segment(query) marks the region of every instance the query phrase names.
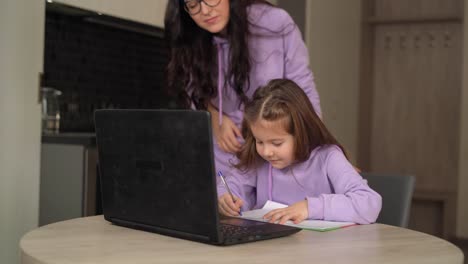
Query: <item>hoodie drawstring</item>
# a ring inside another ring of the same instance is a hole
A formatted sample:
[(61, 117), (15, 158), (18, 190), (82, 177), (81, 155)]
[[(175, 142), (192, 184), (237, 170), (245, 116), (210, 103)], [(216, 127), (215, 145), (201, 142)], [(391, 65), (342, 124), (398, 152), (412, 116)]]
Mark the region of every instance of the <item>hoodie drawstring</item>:
[(222, 107), (223, 103), (223, 93), (222, 95), (224, 79), (223, 66), (222, 62), (224, 53), (221, 44), (219, 44), (221, 43), (217, 44), (218, 54), (218, 99), (219, 123), (220, 127), (222, 125), (223, 109)]
[(272, 166), (273, 165), (269, 164), (269, 170), (268, 185), (268, 189), (269, 193), (268, 191), (269, 199), (270, 201), (274, 201), (272, 199)]

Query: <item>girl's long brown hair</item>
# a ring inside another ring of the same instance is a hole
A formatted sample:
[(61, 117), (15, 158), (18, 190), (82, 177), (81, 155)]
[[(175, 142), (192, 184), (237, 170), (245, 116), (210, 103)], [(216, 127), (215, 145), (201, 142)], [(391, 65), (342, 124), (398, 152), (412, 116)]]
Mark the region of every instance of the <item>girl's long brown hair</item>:
[(319, 146), (326, 145), (338, 145), (347, 158), (346, 151), (325, 126), (315, 111), (309, 99), (303, 90), (293, 81), (286, 79), (274, 79), (264, 86), (256, 90), (251, 101), (245, 105), (242, 127), (242, 134), (246, 142), (237, 154), (239, 162), (236, 167), (243, 170), (248, 170), (256, 167), (256, 163), (262, 159), (256, 152), (255, 139), (249, 126), (261, 119), (268, 121), (281, 121), (285, 126), (285, 130), (294, 137), (294, 148), (295, 162), (302, 162), (307, 160), (314, 149)]

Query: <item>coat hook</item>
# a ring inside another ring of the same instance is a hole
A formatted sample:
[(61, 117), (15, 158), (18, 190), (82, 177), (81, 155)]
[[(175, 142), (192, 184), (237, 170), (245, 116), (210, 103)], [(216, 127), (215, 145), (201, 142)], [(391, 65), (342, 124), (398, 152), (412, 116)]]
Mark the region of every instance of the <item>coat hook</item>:
[(429, 46), (431, 47), (435, 47), (435, 38), (433, 34), (429, 33)]
[(406, 35), (400, 35), (400, 48), (402, 49), (406, 48), (406, 42), (407, 38), (406, 40)]
[(450, 32), (446, 31), (444, 35), (444, 46), (446, 47), (450, 47), (451, 45), (450, 46), (451, 42), (451, 36)]
[(419, 48), (420, 46), (420, 37), (419, 35), (415, 35), (414, 40), (414, 46), (415, 48)]

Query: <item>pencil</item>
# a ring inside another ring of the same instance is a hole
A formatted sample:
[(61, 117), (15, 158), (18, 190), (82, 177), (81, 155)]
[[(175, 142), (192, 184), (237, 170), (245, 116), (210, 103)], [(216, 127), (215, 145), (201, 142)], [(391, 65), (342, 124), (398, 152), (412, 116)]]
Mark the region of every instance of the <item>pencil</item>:
[[(236, 200), (233, 195), (226, 181), (224, 176), (221, 171), (218, 171), (218, 175), (221, 179), (226, 188), (234, 203), (236, 202)], [(242, 216), (241, 212), (239, 212), (239, 216), (240, 215)]]

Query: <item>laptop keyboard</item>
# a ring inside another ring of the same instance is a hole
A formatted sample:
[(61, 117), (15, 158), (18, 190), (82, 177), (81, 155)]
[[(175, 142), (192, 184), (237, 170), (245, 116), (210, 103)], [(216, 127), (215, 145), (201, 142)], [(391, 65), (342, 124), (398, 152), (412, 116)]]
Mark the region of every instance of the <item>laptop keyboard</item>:
[(264, 233), (263, 229), (258, 227), (259, 226), (239, 226), (226, 224), (222, 224), (220, 225), (222, 234), (226, 237), (239, 237), (255, 235)]

